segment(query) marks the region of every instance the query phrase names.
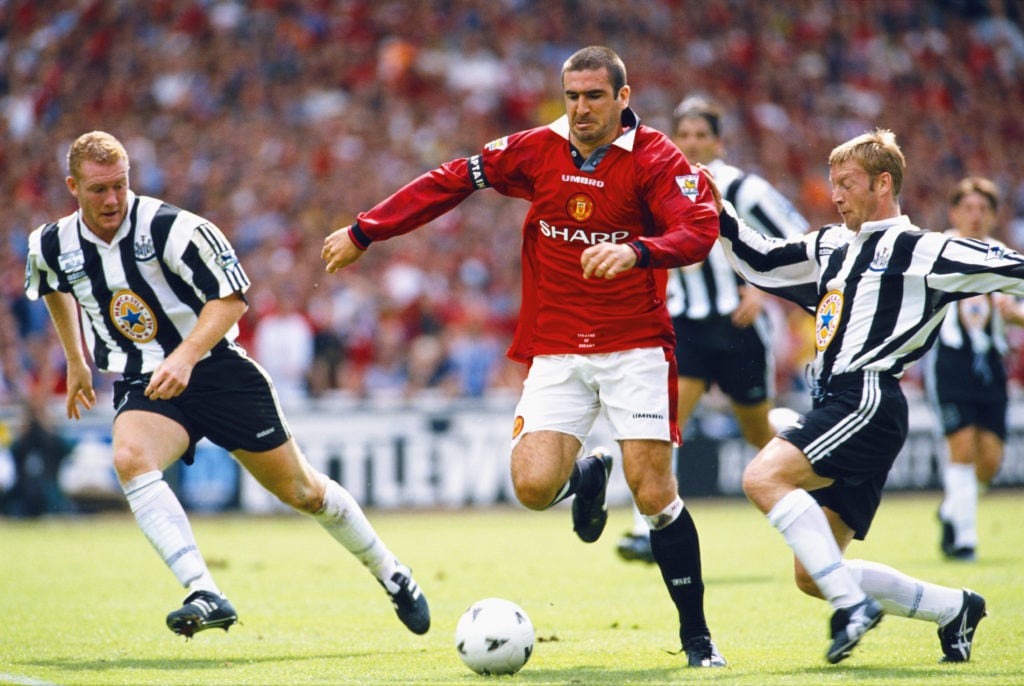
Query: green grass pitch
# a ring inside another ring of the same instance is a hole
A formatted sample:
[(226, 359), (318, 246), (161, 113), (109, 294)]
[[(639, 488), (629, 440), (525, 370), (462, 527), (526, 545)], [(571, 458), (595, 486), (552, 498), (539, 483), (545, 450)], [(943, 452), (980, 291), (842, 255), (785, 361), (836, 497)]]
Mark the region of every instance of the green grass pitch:
[[(632, 523), (629, 510), (615, 509), (602, 540), (587, 546), (574, 537), (567, 507), (537, 514), (515, 507), (429, 512), (369, 512), (375, 527), (413, 572), (430, 599), (434, 625), (425, 637), (414, 636), (398, 622), (382, 589), (358, 563), (314, 523), (299, 516), (197, 516), (192, 519), (197, 538), (218, 581), (237, 609), (242, 623), (228, 633), (207, 630), (188, 642), (169, 633), (163, 619), (185, 596), (126, 513), (31, 522), (0, 520), (0, 684), (61, 685), (172, 684), (481, 684), (491, 682), (533, 684), (642, 684), (705, 683), (758, 685), (883, 684), (1024, 684), (1024, 503), (1021, 491), (996, 491), (983, 497), (980, 509), (980, 560), (973, 564), (943, 562), (937, 552), (936, 493), (886, 496), (867, 542), (855, 542), (848, 554), (890, 564), (912, 575), (947, 585), (972, 587), (987, 597), (990, 616), (981, 623), (971, 663), (942, 666), (934, 624), (889, 616), (864, 639), (851, 658), (836, 666), (826, 664), (828, 605), (798, 593), (791, 579), (792, 558), (782, 539), (749, 503), (737, 499), (688, 500), (702, 537), (707, 611), (714, 638), (730, 665), (722, 670), (689, 670), (678, 654), (677, 622), (656, 567), (619, 561), (613, 550), (618, 537)], [(479, 677), (468, 670), (455, 655), (453, 633), (458, 617), (473, 600), (489, 596), (505, 597), (523, 606), (537, 629), (534, 657), (513, 677)]]

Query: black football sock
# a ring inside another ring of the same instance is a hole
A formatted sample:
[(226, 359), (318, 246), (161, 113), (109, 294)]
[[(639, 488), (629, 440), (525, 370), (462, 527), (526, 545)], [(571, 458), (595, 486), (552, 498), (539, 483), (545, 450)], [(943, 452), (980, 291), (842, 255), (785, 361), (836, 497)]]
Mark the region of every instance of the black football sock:
[(669, 593), (678, 611), (680, 622), (680, 637), (685, 645), (686, 639), (710, 635), (705, 618), (703, 601), (704, 595), (698, 534), (690, 513), (684, 508), (677, 519), (665, 528), (651, 531), (651, 548)]
[(587, 496), (597, 493), (603, 483), (605, 477), (603, 461), (590, 457), (585, 457), (576, 460), (570, 479), (547, 507), (550, 507), (577, 493)]

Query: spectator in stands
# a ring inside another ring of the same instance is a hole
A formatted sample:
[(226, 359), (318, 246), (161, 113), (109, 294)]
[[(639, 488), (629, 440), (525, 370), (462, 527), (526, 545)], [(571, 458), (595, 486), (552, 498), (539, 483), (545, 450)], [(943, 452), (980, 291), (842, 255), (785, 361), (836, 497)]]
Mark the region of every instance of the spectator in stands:
[[(880, 122), (900, 132), (904, 148), (923, 167), (904, 191), (905, 203), (924, 226), (940, 226), (946, 219), (941, 189), (982, 168), (1006, 191), (1000, 229), (1024, 226), (1024, 177), (1012, 141), (1024, 139), (1024, 120), (1004, 104), (1024, 100), (1020, 4), (1001, 2), (840, 3), (810, 0), (796, 13), (790, 3), (601, 2), (581, 14), (574, 3), (548, 3), (540, 14), (531, 3), (460, 2), (442, 14), (430, 0), (395, 3), (121, 3), (58, 1), (0, 3), (0, 193), (10, 200), (0, 232), (0, 253), (21, 265), (29, 232), (61, 208), (73, 209), (62, 189), (44, 180), (60, 173), (60, 156), (79, 131), (117, 118), (142, 191), (194, 209), (224, 228), (244, 259), (260, 244), (319, 245), (322, 226), (351, 222), (346, 211), (389, 193), (394, 178), (409, 178), (438, 160), (466, 154), (480, 141), (549, 121), (561, 104), (544, 93), (547, 74), (571, 52), (562, 42), (568, 31), (600, 41), (614, 25), (616, 40), (642, 47), (631, 61), (632, 78), (645, 85), (637, 100), (645, 112), (670, 111), (681, 80), (737, 114), (728, 152), (795, 201), (816, 226), (832, 220), (833, 210), (819, 164), (836, 140)], [(454, 266), (479, 250), (465, 214), (454, 213), (418, 247), (454, 293)], [(349, 368), (372, 335), (362, 330), (322, 338), (314, 386), (318, 393), (351, 392)], [(514, 255), (520, 217), (513, 202), (492, 196), (476, 202), (471, 216), (500, 230), (486, 232), (494, 250)], [(519, 279), (513, 263), (491, 264), (492, 280), (513, 286), (486, 292), (495, 312)], [(496, 64), (510, 77), (511, 88), (473, 90)], [(318, 255), (296, 253), (296, 270), (319, 271)], [(45, 321), (45, 308), (18, 314), (19, 323)], [(378, 268), (392, 257), (388, 249), (368, 258)], [(20, 283), (0, 296), (17, 299)], [(4, 271), (20, 282), (20, 267)]]

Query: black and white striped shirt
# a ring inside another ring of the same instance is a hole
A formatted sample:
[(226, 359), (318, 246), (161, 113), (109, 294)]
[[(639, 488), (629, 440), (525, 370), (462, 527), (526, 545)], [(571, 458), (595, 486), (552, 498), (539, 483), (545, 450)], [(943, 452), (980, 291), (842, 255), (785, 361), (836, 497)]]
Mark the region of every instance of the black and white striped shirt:
[[(1006, 335), (1006, 323), (999, 309), (990, 296), (982, 295), (976, 297), (964, 299), (949, 309), (939, 329), (938, 343), (945, 347), (959, 350), (967, 349), (976, 354), (986, 354), (993, 350), (1003, 356), (1010, 350)], [(1006, 245), (990, 236), (986, 241), (989, 245), (1007, 249)], [(944, 232), (949, 236), (960, 237), (954, 228)]]
[[(733, 270), (720, 246), (716, 244), (703, 262), (669, 271), (667, 305), (671, 316), (697, 320), (729, 315), (738, 307), (740, 300), (740, 288), (744, 283)], [(707, 165), (723, 192), (723, 197), (731, 203), (747, 224), (767, 236), (786, 238), (807, 233), (809, 223), (783, 195), (760, 176), (747, 173), (717, 158)]]
[[(83, 226), (79, 212), (40, 227), (30, 234), (25, 289), (30, 300), (58, 291), (70, 293), (77, 299), (82, 318), (85, 341), (99, 370), (137, 375), (152, 372), (194, 327), (205, 302), (248, 290), (250, 283), (233, 249), (219, 228), (199, 216), (156, 199), (128, 192), (128, 214), (109, 245)], [(237, 337), (237, 324), (217, 347), (227, 345)]]
[(864, 223), (857, 234), (840, 225), (829, 225), (813, 233), (787, 240), (768, 238), (746, 226), (728, 205), (720, 216), (721, 242), (734, 268), (748, 281), (769, 292), (794, 302), (815, 315), (816, 355), (811, 371), (818, 384), (826, 384), (834, 375), (859, 371), (872, 371), (898, 377), (930, 348), (950, 303), (973, 295), (1001, 291), (1024, 296), (1024, 256), (1005, 247), (918, 229), (904, 216)]

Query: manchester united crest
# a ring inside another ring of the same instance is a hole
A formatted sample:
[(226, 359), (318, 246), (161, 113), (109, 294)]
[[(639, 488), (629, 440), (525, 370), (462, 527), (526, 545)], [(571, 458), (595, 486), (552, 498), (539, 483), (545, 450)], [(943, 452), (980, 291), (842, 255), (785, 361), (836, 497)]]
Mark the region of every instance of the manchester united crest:
[(566, 208), (568, 215), (578, 222), (585, 222), (591, 217), (594, 211), (594, 202), (589, 196), (583, 193), (577, 193), (570, 198), (567, 204)]
[(146, 343), (154, 338), (157, 330), (156, 319), (153, 312), (139, 296), (130, 290), (123, 290), (114, 294), (110, 304), (110, 315), (113, 322), (120, 332), (129, 339), (137, 343)]
[(819, 351), (827, 349), (840, 323), (843, 303), (843, 296), (841, 292), (833, 290), (828, 292), (821, 300), (817, 309), (815, 324), (815, 338), (816, 346)]

